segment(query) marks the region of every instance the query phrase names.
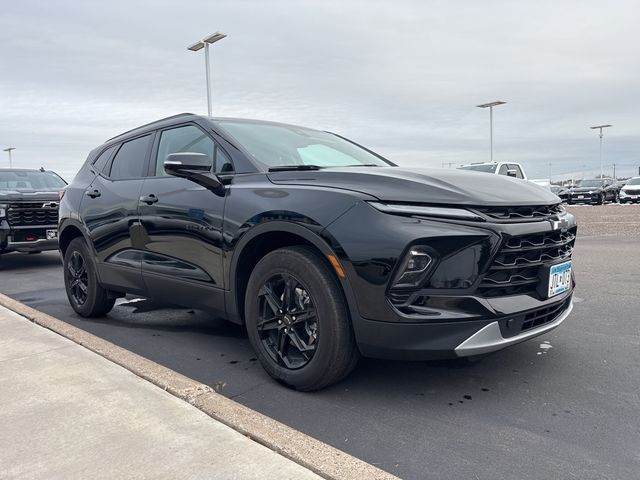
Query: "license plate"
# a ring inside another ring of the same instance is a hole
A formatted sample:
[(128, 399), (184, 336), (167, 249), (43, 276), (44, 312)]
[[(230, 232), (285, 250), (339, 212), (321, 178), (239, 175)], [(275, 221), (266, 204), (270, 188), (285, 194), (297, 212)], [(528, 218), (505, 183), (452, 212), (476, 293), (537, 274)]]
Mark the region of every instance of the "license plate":
[(548, 292), (548, 297), (550, 298), (560, 294), (569, 290), (571, 285), (571, 274), (572, 262), (568, 261), (563, 263), (552, 266), (549, 271)]
[(56, 229), (49, 229), (47, 230), (46, 231), (46, 238), (50, 240), (53, 239), (57, 239), (58, 237), (58, 233)]
[(578, 198), (579, 199), (583, 199), (586, 197), (583, 195), (578, 195), (577, 199)]

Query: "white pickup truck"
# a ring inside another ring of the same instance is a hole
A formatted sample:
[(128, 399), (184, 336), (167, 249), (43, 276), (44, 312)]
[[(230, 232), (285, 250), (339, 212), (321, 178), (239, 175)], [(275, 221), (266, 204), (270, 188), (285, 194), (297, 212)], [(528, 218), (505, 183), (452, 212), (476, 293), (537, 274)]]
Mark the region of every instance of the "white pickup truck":
[(479, 171), (483, 172), (503, 175), (521, 179), (528, 180), (526, 173), (519, 163), (511, 162), (488, 162), (484, 163), (474, 163), (458, 167), (459, 169)]

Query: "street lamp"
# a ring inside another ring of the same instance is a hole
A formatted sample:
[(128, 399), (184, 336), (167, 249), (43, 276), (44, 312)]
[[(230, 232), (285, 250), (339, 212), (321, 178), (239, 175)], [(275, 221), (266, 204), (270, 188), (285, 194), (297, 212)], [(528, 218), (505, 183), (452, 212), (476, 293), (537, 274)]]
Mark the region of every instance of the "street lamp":
[(12, 167), (12, 156), (11, 152), (17, 148), (14, 147), (9, 147), (5, 149), (3, 149), (3, 151), (8, 152), (9, 158), (9, 165), (11, 169)]
[(216, 32), (187, 47), (188, 50), (196, 52), (204, 48), (205, 52), (206, 85), (207, 99), (207, 106), (208, 116), (212, 116), (212, 103), (210, 75), (210, 67), (209, 46), (214, 43), (226, 37), (226, 35), (220, 32)]
[(592, 129), (599, 129), (600, 146), (599, 150), (600, 162), (600, 178), (603, 178), (603, 164), (602, 149), (603, 129), (606, 128), (613, 126), (612, 125), (605, 125), (601, 125), (589, 127)]
[(490, 148), (491, 162), (493, 162), (493, 107), (505, 104), (507, 102), (501, 101), (490, 102), (485, 104), (477, 105), (477, 107), (482, 108), (489, 108), (490, 114)]

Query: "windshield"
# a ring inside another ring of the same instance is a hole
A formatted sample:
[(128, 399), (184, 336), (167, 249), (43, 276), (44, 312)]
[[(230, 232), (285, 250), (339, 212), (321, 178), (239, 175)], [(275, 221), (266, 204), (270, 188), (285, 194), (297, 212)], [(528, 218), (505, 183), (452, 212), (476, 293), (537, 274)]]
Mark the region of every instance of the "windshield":
[(24, 190), (58, 190), (64, 188), (66, 184), (58, 175), (52, 172), (48, 172), (21, 170), (0, 170), (0, 190), (11, 190), (15, 191)]
[(468, 165), (459, 167), (459, 169), (467, 170), (471, 170), (491, 173), (495, 173), (495, 172), (497, 165), (495, 164), (478, 164), (476, 165)]
[(239, 142), (258, 162), (267, 167), (302, 165), (310, 165), (323, 167), (391, 166), (386, 162), (374, 154), (350, 142), (330, 133), (299, 127), (258, 122), (231, 120), (219, 120), (215, 123), (220, 126)]
[(585, 187), (594, 188), (601, 187), (605, 181), (601, 180), (595, 179), (593, 180), (581, 180), (577, 182), (577, 187)]
[(626, 182), (625, 186), (628, 185), (640, 185), (640, 177), (635, 177)]

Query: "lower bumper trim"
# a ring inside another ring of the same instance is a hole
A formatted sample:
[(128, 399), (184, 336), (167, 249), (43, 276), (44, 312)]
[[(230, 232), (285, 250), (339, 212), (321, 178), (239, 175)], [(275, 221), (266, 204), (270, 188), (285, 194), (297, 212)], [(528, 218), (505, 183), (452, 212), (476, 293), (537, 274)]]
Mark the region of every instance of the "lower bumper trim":
[(37, 240), (25, 242), (18, 242), (8, 241), (6, 246), (4, 250), (6, 252), (18, 251), (19, 252), (30, 252), (48, 250), (54, 250), (58, 248), (58, 239), (37, 239)]
[(456, 356), (463, 357), (484, 354), (499, 350), (506, 347), (529, 339), (545, 333), (559, 326), (569, 315), (573, 308), (573, 300), (566, 310), (559, 315), (555, 320), (539, 327), (508, 338), (503, 338), (498, 322), (495, 321), (485, 326), (469, 337), (461, 343), (455, 349)]

